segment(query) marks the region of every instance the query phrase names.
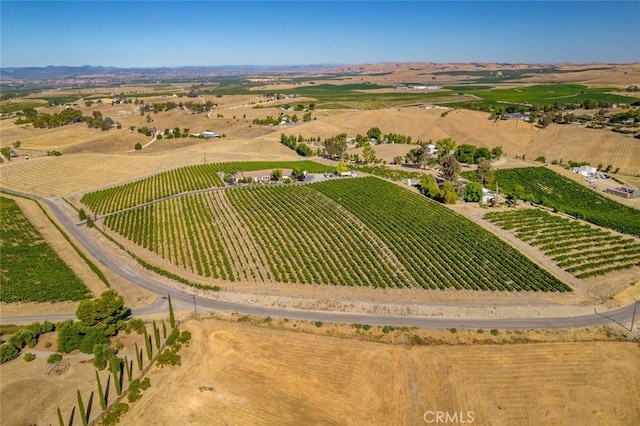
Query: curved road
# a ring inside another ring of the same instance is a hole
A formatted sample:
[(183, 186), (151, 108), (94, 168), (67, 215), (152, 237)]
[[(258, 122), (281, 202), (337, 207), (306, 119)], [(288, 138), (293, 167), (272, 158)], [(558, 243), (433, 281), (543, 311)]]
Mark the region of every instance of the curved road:
[[(1, 191), (32, 199), (36, 199), (46, 204), (71, 236), (84, 247), (86, 251), (104, 267), (132, 283), (152, 292), (158, 296), (155, 302), (143, 308), (133, 310), (133, 315), (142, 315), (167, 311), (166, 295), (170, 293), (175, 309), (191, 309), (195, 301), (199, 311), (218, 311), (303, 320), (342, 323), (357, 323), (373, 325), (404, 326), (413, 326), (427, 328), (435, 328), (502, 329), (506, 328), (529, 329), (583, 327), (616, 323), (625, 327), (632, 319), (636, 302), (621, 308), (603, 313), (571, 317), (543, 318), (454, 318), (432, 317), (402, 316), (326, 311), (297, 310), (242, 304), (217, 300), (201, 296), (195, 296), (191, 293), (165, 284), (144, 273), (140, 273), (121, 264), (77, 226), (71, 218), (67, 216), (54, 200), (0, 187)], [(0, 323), (23, 321), (61, 320), (76, 317), (73, 315), (39, 315), (27, 317), (0, 317)]]

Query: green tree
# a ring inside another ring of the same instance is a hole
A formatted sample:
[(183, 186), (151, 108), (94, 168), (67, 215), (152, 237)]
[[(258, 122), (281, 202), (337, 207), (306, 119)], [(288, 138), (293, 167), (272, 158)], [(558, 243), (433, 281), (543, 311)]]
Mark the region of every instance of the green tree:
[(393, 160), (396, 165), (400, 165), (404, 163), (404, 157), (400, 156), (395, 156), (393, 159)]
[(437, 161), (440, 165), (456, 147), (456, 143), (454, 139), (450, 138), (444, 138), (436, 141), (437, 155)]
[(379, 142), (381, 141), (382, 134), (381, 130), (377, 127), (372, 127), (367, 131), (367, 135), (370, 139), (374, 139)]
[(458, 199), (457, 192), (453, 184), (451, 183), (446, 183), (443, 187), (442, 189), (444, 193), (444, 200), (445, 204), (454, 204), (456, 203)]
[(107, 406), (106, 402), (105, 395), (101, 382), (98, 371), (99, 370), (95, 370), (96, 380), (97, 380), (98, 392), (99, 402), (102, 409), (103, 410), (105, 410)]
[(364, 147), (362, 152), (363, 156), (363, 160), (367, 163), (371, 163), (375, 162), (376, 158), (376, 152), (374, 148), (370, 145), (368, 145)]
[(280, 169), (275, 169), (271, 172), (270, 179), (273, 181), (280, 181), (282, 178), (282, 170)]
[(337, 164), (336, 171), (339, 174), (344, 173), (349, 171), (349, 168), (346, 163), (342, 160)]
[(473, 162), (477, 164), (479, 159), (482, 158), (489, 160), (491, 159), (492, 155), (491, 156), (491, 151), (486, 148), (482, 147), (481, 147), (475, 150), (473, 157)]
[(476, 150), (475, 146), (467, 144), (462, 144), (457, 147), (455, 154), (457, 161), (468, 164), (474, 164), (474, 159)]
[(108, 344), (96, 344), (93, 348), (94, 361), (94, 365), (97, 369), (102, 370), (106, 367), (108, 359), (109, 361), (115, 354), (115, 350)]
[(123, 297), (112, 290), (108, 290), (95, 299), (81, 301), (76, 311), (76, 315), (80, 320), (82, 325), (99, 329), (108, 337), (115, 335), (119, 329), (125, 327), (124, 318), (128, 310), (124, 305)]
[(424, 173), (420, 178), (420, 189), (421, 193), (428, 197), (432, 199), (440, 199), (443, 195), (441, 190), (437, 184), (435, 177), (430, 174)]
[(482, 198), (482, 185), (477, 182), (469, 182), (464, 189), (464, 193), (463, 197), (465, 201), (470, 202), (479, 202)]
[(491, 154), (493, 159), (497, 159), (503, 156), (503, 150), (501, 146), (497, 146), (493, 148), (492, 147)]
[(168, 296), (169, 316), (169, 320), (171, 328), (173, 329), (176, 327), (175, 316), (171, 298), (170, 293)]
[(81, 394), (79, 388), (77, 391), (77, 396), (79, 412), (81, 420), (83, 426), (87, 426), (88, 423), (85, 409)]
[(331, 158), (336, 157), (340, 159), (347, 148), (347, 133), (342, 133), (330, 138), (325, 140), (324, 145), (327, 155)]
[(142, 148), (142, 147), (141, 143), (136, 143), (134, 147), (135, 150), (141, 150)]
[(0, 345), (0, 364), (3, 364), (14, 359), (18, 357), (20, 353), (20, 349), (10, 343)]
[(479, 183), (483, 186), (488, 188), (492, 185), (494, 178), (494, 174), (491, 163), (488, 159), (480, 157), (478, 160), (476, 172), (476, 176)]

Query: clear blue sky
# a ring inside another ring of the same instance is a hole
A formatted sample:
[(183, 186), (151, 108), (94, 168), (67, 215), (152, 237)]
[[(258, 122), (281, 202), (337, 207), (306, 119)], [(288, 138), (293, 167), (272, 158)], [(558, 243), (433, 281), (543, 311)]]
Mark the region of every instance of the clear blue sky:
[(205, 65), (258, 65), (347, 64), (408, 61), (427, 62), (518, 62), (531, 63), (640, 62), (640, 2), (573, 2), (566, 1), (544, 2), (379, 1), (329, 2), (303, 1), (236, 1), (232, 2), (210, 1), (111, 1), (91, 2), (87, 1), (45, 2), (0, 0), (0, 65), (4, 67), (60, 65), (96, 65), (126, 67)]

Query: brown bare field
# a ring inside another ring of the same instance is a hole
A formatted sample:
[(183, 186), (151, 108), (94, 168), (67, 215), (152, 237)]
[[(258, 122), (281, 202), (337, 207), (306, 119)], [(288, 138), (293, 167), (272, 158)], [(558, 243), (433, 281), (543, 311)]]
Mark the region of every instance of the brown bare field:
[[(620, 342), (621, 334), (607, 327), (565, 330), (504, 330), (495, 335), (488, 331), (395, 329), (384, 334), (379, 326), (366, 331), (347, 325), (324, 324), (319, 327), (309, 322), (274, 320), (268, 323), (259, 318), (251, 319), (249, 324), (237, 324), (237, 316), (225, 315), (223, 320), (188, 321), (181, 328), (192, 332), (191, 344), (181, 350), (182, 366), (162, 369), (153, 366), (148, 375), (152, 385), (120, 424), (307, 424), (311, 423), (350, 424), (420, 424), (425, 410), (472, 411), (478, 424), (513, 424), (540, 417), (553, 424), (568, 424), (573, 417), (581, 424), (604, 423), (585, 421), (595, 416), (609, 424), (628, 424), (639, 413), (632, 401), (638, 390), (638, 348), (637, 344)], [(42, 335), (35, 348), (24, 349), (37, 355), (35, 362), (28, 363), (19, 358), (0, 366), (0, 425), (56, 424), (56, 406), (67, 420), (77, 402), (75, 390), (80, 389), (86, 407), (93, 391), (92, 420), (99, 414), (94, 368), (90, 356), (75, 352), (62, 358), (71, 365), (61, 376), (49, 375), (46, 358), (56, 347), (56, 332)], [(141, 335), (120, 333), (113, 341), (124, 344), (118, 355), (133, 358), (134, 342), (141, 346)], [(404, 349), (402, 335), (418, 335), (427, 345)], [(106, 388), (107, 371), (100, 372), (102, 385)], [(109, 401), (115, 401), (115, 391), (111, 384)], [(537, 342), (528, 344), (509, 344), (516, 342)], [(585, 405), (590, 410), (578, 414)], [(134, 376), (139, 374), (134, 362)], [(76, 406), (75, 423), (79, 421)]]
[(640, 388), (640, 347), (631, 343), (556, 343), (519, 345), (429, 346), (406, 349), (401, 345), (392, 345), (301, 334), (269, 329), (260, 329), (216, 321), (192, 322), (184, 325), (193, 335), (191, 346), (182, 350), (182, 366), (170, 369), (153, 369), (149, 375), (152, 386), (123, 419), (123, 423), (134, 425), (201, 424), (422, 424), (425, 411), (443, 411), (472, 414), (475, 424), (633, 424), (640, 414), (636, 399)]
[[(434, 84), (440, 84), (457, 82), (461, 83), (469, 80), (468, 75), (459, 75), (441, 74), (434, 76), (430, 73), (449, 71), (495, 71), (507, 69), (516, 70), (542, 67), (536, 64), (511, 64), (506, 67), (502, 64), (488, 63), (479, 64), (465, 63), (450, 63), (446, 64), (424, 63), (386, 63), (382, 64), (363, 64), (340, 67), (330, 70), (334, 73), (355, 73), (359, 75), (342, 77), (336, 84), (349, 84), (366, 81), (381, 84), (394, 84), (410, 82), (420, 82)], [(609, 64), (596, 63), (592, 64), (555, 64), (560, 72), (532, 76), (518, 81), (523, 83), (536, 84), (550, 81), (568, 83), (578, 83), (600, 87), (632, 85), (640, 82), (640, 63), (624, 64)], [(371, 75), (371, 74), (389, 73), (382, 75)]]

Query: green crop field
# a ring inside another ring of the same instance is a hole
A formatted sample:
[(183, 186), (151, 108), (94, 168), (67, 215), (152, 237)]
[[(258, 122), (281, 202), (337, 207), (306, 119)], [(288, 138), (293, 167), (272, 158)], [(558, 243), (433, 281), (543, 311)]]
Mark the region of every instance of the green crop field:
[(611, 93), (612, 88), (589, 88), (585, 86), (576, 84), (546, 84), (507, 89), (477, 90), (459, 90), (460, 92), (474, 95), (487, 101), (534, 104), (547, 104), (560, 103), (564, 104), (573, 103), (579, 103), (588, 99), (598, 101), (630, 104), (638, 99)]
[(560, 267), (579, 278), (601, 275), (614, 271), (640, 266), (640, 245), (631, 238), (624, 238), (579, 222), (575, 220), (566, 219), (537, 209), (527, 209), (507, 212), (493, 212), (486, 214), (484, 218), (506, 230), (513, 232), (518, 238), (538, 248), (553, 259)]
[(89, 290), (46, 242), (36, 228), (29, 222), (13, 199), (0, 197), (0, 251), (2, 255), (2, 266), (0, 270), (0, 301), (7, 303), (14, 302), (37, 302), (74, 301), (91, 297)]
[(393, 184), (374, 177), (355, 179), (337, 179), (308, 185), (284, 186), (251, 186), (182, 196), (107, 217), (104, 223), (112, 230), (189, 272), (230, 281), (242, 280), (381, 287), (419, 287), (431, 289), (570, 291), (569, 287), (553, 277), (496, 237), (470, 221), (419, 195)]
[(129, 183), (85, 194), (80, 200), (95, 214), (107, 214), (184, 192), (224, 186), (222, 179), (218, 173), (231, 174), (244, 171), (300, 168), (311, 173), (322, 173), (326, 171), (334, 171), (331, 167), (310, 161), (270, 161), (268, 162), (240, 162), (216, 163), (183, 167), (168, 171)]
[(450, 101), (456, 96), (449, 90), (420, 92), (410, 92), (398, 90), (391, 92), (378, 92), (372, 90), (385, 89), (391, 89), (390, 86), (367, 84), (336, 85), (330, 84), (322, 84), (320, 85), (299, 87), (299, 88), (283, 90), (283, 94), (294, 94), (315, 99), (316, 108), (321, 109), (376, 109), (412, 105)]
[(503, 169), (495, 171), (495, 181), (498, 185), (501, 193), (546, 206), (603, 227), (630, 234), (640, 236), (640, 213), (635, 209), (625, 206), (558, 174), (547, 168), (541, 167), (528, 167), (530, 168)]

